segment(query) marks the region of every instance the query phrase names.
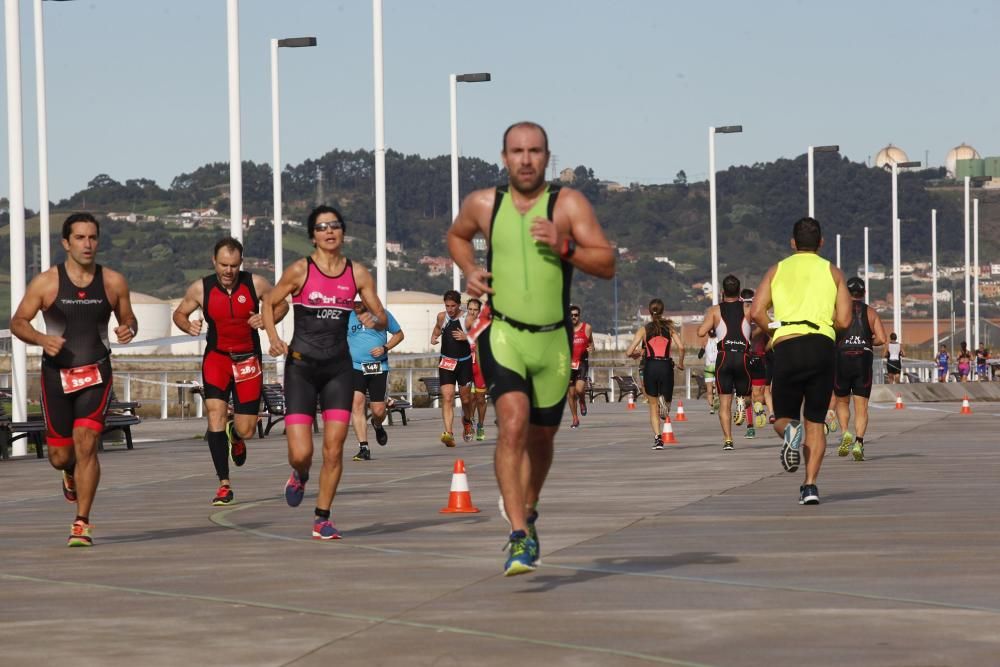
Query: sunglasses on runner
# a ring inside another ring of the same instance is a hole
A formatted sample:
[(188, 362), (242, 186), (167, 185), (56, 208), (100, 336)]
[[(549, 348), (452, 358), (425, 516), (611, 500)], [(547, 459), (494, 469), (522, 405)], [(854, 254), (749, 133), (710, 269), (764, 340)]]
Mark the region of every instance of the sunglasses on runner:
[(571, 313), (571, 317), (575, 319), (578, 319), (580, 316), (580, 314), (578, 313)]
[(314, 227), (315, 232), (323, 232), (329, 230), (338, 230), (343, 229), (342, 223), (338, 221), (331, 222), (325, 222), (317, 223)]

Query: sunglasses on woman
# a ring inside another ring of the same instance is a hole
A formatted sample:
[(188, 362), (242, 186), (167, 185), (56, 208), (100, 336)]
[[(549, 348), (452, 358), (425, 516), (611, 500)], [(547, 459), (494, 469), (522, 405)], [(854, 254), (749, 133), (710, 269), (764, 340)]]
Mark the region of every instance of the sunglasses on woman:
[(343, 228), (342, 222), (337, 221), (331, 222), (325, 222), (317, 223), (314, 227), (314, 231), (319, 232), (324, 232), (328, 230), (338, 230)]

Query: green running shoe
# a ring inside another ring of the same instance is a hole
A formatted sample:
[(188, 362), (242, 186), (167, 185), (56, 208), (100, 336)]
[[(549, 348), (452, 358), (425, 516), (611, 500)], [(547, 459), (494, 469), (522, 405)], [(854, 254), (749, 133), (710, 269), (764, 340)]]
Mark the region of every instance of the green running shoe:
[(852, 452), (853, 457), (855, 461), (864, 461), (864, 444), (855, 440)]
[(839, 428), (839, 424), (834, 411), (832, 410), (828, 410), (825, 422), (826, 429), (826, 433), (836, 432)]
[(756, 435), (754, 426), (751, 426), (746, 429), (745, 438), (748, 439), (754, 439)]
[(849, 432), (845, 432), (842, 438), (837, 452), (839, 457), (846, 457), (850, 450), (852, 444), (854, 444), (854, 436)]
[(478, 423), (476, 431), (476, 441), (484, 441), (486, 436), (485, 433), (485, 429), (482, 423)]
[(504, 567), (504, 576), (514, 576), (531, 572), (537, 568), (538, 552), (537, 543), (526, 535), (526, 531), (515, 531), (511, 533), (505, 549), (509, 550), (509, 556)]

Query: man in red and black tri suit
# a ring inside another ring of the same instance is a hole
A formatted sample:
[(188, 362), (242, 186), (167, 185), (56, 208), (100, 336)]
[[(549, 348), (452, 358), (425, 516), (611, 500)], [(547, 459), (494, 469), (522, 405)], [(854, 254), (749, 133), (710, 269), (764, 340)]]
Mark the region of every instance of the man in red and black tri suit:
[[(192, 283), (173, 315), (173, 321), (180, 329), (195, 337), (201, 333), (203, 322), (207, 323), (206, 344), (202, 367), (204, 393), (208, 424), (206, 438), (220, 484), (213, 501), (213, 505), (228, 505), (234, 497), (230, 480), (228, 462), (230, 454), (237, 467), (246, 461), (246, 439), (252, 436), (257, 423), (263, 383), (261, 347), (257, 330), (264, 327), (258, 305), (272, 287), (265, 278), (241, 270), (243, 246), (238, 240), (228, 237), (216, 242), (213, 257), (214, 273)], [(281, 302), (274, 310), (279, 321), (288, 310), (287, 303)], [(190, 320), (191, 313), (200, 309), (204, 320)], [(234, 419), (227, 421), (229, 400), (233, 403)]]
[[(66, 261), (41, 273), (31, 281), (11, 321), (11, 332), (26, 343), (42, 347), (42, 400), (46, 424), (46, 438), (50, 464), (63, 473), (63, 493), (67, 501), (77, 503), (77, 512), (68, 541), (70, 547), (92, 545), (89, 515), (100, 479), (97, 444), (103, 430), (112, 384), (108, 327), (111, 312), (115, 314), (118, 324), (114, 331), (119, 343), (129, 343), (137, 332), (137, 322), (132, 310), (127, 282), (121, 274), (96, 263), (100, 224), (89, 213), (76, 213), (66, 218), (62, 228), (62, 245), (67, 254)], [(40, 310), (43, 314), (47, 333), (38, 332), (31, 323)]]
[(586, 385), (589, 374), (589, 353), (594, 347), (591, 324), (581, 321), (581, 310), (579, 306), (571, 304), (569, 309), (572, 327), (571, 350), (571, 372), (568, 393), (568, 402), (570, 406), (572, 418), (571, 428), (579, 428), (579, 423), (577, 404), (579, 404), (579, 414), (586, 416), (587, 412), (586, 401)]

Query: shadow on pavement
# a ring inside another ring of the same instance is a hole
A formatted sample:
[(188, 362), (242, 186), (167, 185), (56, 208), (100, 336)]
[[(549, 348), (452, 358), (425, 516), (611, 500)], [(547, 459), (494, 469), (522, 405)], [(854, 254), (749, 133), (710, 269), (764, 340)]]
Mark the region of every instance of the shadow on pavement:
[[(138, 542), (191, 537), (228, 530), (226, 526), (212, 525), (208, 526), (162, 529), (123, 535), (116, 535), (105, 537), (99, 536), (100, 544), (112, 544)], [(245, 529), (257, 529), (268, 524), (261, 523), (240, 525)]]
[(891, 495), (900, 495), (913, 493), (912, 490), (904, 488), (886, 488), (876, 490), (847, 493), (836, 493), (824, 495), (823, 500), (827, 502), (857, 500), (861, 500)]
[(736, 557), (720, 555), (715, 552), (685, 552), (672, 555), (610, 558), (594, 559), (590, 570), (580, 570), (565, 576), (547, 574), (533, 577), (531, 583), (542, 584), (521, 593), (542, 593), (567, 585), (590, 582), (604, 577), (655, 572), (677, 568), (689, 565), (726, 565), (738, 562)]
[(459, 523), (466, 525), (476, 524), (491, 520), (488, 516), (479, 514), (462, 517), (443, 517), (439, 519), (407, 522), (383, 523), (377, 523), (367, 526), (349, 530), (350, 537), (361, 536), (367, 536), (399, 533), (450, 524)]

